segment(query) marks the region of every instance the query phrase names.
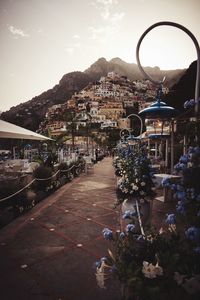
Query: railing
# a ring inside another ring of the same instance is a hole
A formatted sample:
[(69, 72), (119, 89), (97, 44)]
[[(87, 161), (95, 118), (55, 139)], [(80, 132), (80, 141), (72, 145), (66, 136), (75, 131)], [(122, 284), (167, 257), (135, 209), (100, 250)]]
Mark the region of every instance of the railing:
[[(86, 165), (83, 163), (79, 163), (78, 165), (74, 164), (70, 167), (69, 168), (64, 170), (60, 170), (56, 171), (53, 175), (47, 178), (35, 178), (32, 180), (26, 185), (22, 188), (16, 192), (12, 194), (1, 199), (0, 198), (0, 203), (1, 203), (9, 199), (10, 199), (19, 194), (31, 186), (34, 182), (41, 181), (47, 181), (51, 180), (60, 175), (60, 177), (62, 173), (67, 173), (69, 178), (70, 177), (76, 176), (78, 175), (85, 170), (84, 166)], [(71, 175), (73, 176), (70, 176)]]

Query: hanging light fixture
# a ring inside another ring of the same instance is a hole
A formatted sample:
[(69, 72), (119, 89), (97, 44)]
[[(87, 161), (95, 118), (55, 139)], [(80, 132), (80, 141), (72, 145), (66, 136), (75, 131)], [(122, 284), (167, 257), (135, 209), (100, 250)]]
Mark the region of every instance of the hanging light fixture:
[(161, 101), (162, 93), (162, 83), (164, 82), (165, 78), (164, 78), (162, 82), (160, 82), (157, 92), (156, 98), (156, 102), (155, 102), (148, 107), (144, 109), (139, 112), (139, 116), (145, 119), (145, 123), (146, 127), (147, 135), (150, 138), (164, 138), (170, 135), (170, 120), (176, 116), (177, 112), (177, 110), (172, 107), (168, 106), (165, 102)]

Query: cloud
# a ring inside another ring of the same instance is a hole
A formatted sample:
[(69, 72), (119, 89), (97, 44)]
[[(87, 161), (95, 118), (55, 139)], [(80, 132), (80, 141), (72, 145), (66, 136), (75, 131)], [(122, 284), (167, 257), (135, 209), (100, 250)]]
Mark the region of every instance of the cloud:
[(68, 47), (64, 50), (70, 55), (73, 55), (74, 51), (74, 48), (72, 47)]
[(102, 35), (103, 36), (106, 31), (106, 28), (104, 27), (94, 28), (96, 27), (91, 26), (90, 25), (89, 30), (91, 33), (90, 39), (95, 40), (99, 39)]
[(81, 37), (77, 34), (76, 33), (73, 37), (73, 39), (79, 40), (80, 38)]
[(69, 44), (71, 45), (65, 48), (65, 53), (66, 51), (69, 55), (73, 55), (75, 50), (76, 50), (76, 49), (81, 47), (81, 43), (77, 41), (73, 42), (75, 43)]
[(89, 32), (90, 30), (91, 35), (89, 39), (92, 40), (94, 40), (101, 43), (105, 43), (104, 44), (114, 39), (115, 34), (118, 29), (114, 26), (106, 25), (108, 26), (98, 27), (89, 27)]
[(42, 33), (45, 31), (41, 28), (40, 27), (37, 31), (37, 33), (41, 34)]
[(99, 3), (105, 6), (113, 5), (114, 4), (118, 4), (118, 0), (96, 0), (96, 3)]
[(103, 43), (110, 40), (113, 40), (120, 29), (120, 24), (125, 15), (126, 14), (122, 11), (120, 9), (118, 0), (95, 0), (92, 4), (94, 5), (99, 12), (100, 16), (102, 19), (102, 24), (100, 27), (94, 26), (89, 27), (89, 32), (90, 30), (91, 35), (89, 39), (96, 40), (98, 40)]
[(123, 19), (125, 15), (125, 13), (124, 12), (118, 13), (119, 12), (115, 13), (111, 16), (110, 20), (112, 21), (110, 22), (117, 22)]
[(100, 15), (103, 19), (104, 20), (109, 20), (110, 17), (112, 17), (112, 12), (115, 6), (116, 7), (118, 3), (118, 0), (96, 0), (96, 1), (92, 3), (100, 10)]
[(96, 27), (98, 26), (90, 26), (89, 29), (91, 35), (89, 39), (98, 41), (104, 43), (114, 39), (117, 33), (119, 32), (120, 28), (121, 22), (125, 15), (125, 13), (121, 11), (119, 6), (118, 5), (118, 0), (96, 0), (93, 4), (100, 13), (100, 17), (104, 20), (100, 23), (103, 25)]
[(76, 48), (80, 48), (81, 47), (81, 43), (79, 42), (77, 42), (73, 44), (73, 47)]
[(30, 35), (26, 33), (22, 30), (15, 27), (11, 25), (8, 27), (8, 28), (11, 33), (15, 36), (15, 38), (21, 37), (26, 38), (30, 37)]

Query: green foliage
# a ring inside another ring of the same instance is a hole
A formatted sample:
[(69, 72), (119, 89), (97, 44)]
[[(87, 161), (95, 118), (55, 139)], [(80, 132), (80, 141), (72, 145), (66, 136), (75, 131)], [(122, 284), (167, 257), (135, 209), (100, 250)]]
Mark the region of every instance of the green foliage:
[(47, 187), (51, 185), (51, 179), (47, 179), (51, 177), (53, 172), (52, 169), (52, 168), (41, 165), (36, 169), (35, 169), (33, 173), (33, 177), (37, 179), (45, 179), (43, 180), (39, 180), (34, 183), (34, 189), (44, 191), (48, 188)]

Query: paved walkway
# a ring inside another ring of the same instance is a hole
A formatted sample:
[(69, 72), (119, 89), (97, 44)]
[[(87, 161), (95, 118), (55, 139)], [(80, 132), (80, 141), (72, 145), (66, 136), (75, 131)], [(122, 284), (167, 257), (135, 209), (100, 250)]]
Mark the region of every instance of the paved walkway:
[(116, 185), (111, 158), (106, 158), (89, 170), (88, 174), (83, 174), (72, 182), (64, 186), (52, 195), (38, 204), (34, 209), (15, 220), (0, 231), (0, 300), (56, 300), (60, 299), (69, 300), (119, 300), (120, 298), (118, 283), (112, 282), (108, 283), (106, 290), (99, 289), (96, 283), (94, 262), (101, 257), (107, 254), (108, 243), (103, 238), (101, 233), (103, 228), (108, 227), (114, 230), (119, 229), (119, 214), (117, 210), (113, 210), (113, 204), (116, 200), (115, 189)]
[[(101, 233), (103, 228), (108, 227), (114, 230), (119, 229), (119, 213), (117, 209), (113, 209), (113, 205), (116, 200), (116, 182), (111, 158), (106, 158), (94, 166), (87, 174), (83, 174), (61, 188), (52, 195), (38, 204), (34, 209), (15, 220), (10, 224), (0, 230), (0, 300), (104, 300), (120, 300), (119, 284), (108, 279), (107, 290), (98, 289), (96, 282), (94, 262), (103, 256), (107, 255), (107, 248), (111, 246), (104, 240)], [(159, 228), (162, 224), (164, 213), (172, 211), (172, 203), (164, 203), (154, 200), (152, 214), (153, 224)]]

